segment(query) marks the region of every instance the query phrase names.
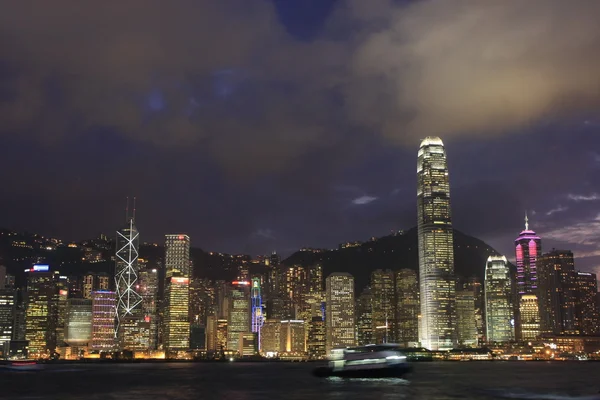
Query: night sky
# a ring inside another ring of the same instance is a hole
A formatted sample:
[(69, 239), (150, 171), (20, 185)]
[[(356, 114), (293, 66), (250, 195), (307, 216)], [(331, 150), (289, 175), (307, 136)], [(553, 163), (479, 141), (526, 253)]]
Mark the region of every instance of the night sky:
[(302, 246), (333, 247), (342, 241), (361, 240), (416, 226), (416, 159), (420, 139), (434, 134), (444, 139), (448, 156), (455, 228), (482, 239), (514, 259), (513, 240), (523, 228), (524, 212), (529, 211), (531, 227), (542, 237), (544, 250), (554, 247), (574, 249), (580, 270), (600, 270), (600, 0), (458, 0), (436, 1), (350, 0), (156, 0), (82, 1), (0, 0), (0, 226), (74, 240), (110, 234), (124, 222), (125, 196), (137, 196), (137, 223), (143, 241), (162, 241), (163, 234), (188, 232), (194, 246), (213, 251), (258, 254), (277, 250), (285, 255)]

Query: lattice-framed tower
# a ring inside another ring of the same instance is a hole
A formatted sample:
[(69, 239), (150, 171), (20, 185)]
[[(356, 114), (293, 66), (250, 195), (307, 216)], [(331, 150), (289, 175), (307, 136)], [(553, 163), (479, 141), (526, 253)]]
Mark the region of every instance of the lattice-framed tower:
[(115, 337), (118, 337), (121, 321), (128, 317), (135, 317), (141, 308), (142, 299), (141, 295), (137, 293), (136, 288), (138, 277), (139, 233), (135, 225), (135, 198), (133, 215), (130, 219), (127, 206), (126, 213), (127, 225), (117, 232), (116, 245), (116, 256), (115, 279), (117, 302), (117, 308), (115, 332)]

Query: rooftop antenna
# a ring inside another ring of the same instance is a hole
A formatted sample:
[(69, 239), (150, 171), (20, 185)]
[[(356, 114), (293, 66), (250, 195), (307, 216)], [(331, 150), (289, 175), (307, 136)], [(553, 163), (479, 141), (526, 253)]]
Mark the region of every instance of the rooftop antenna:
[(126, 205), (125, 212), (126, 222), (128, 222), (129, 216), (129, 197), (126, 197)]
[(136, 210), (136, 197), (134, 197), (133, 202), (133, 214), (132, 218), (133, 222), (135, 222)]
[(528, 221), (527, 211), (525, 211), (525, 230), (529, 230), (529, 226)]

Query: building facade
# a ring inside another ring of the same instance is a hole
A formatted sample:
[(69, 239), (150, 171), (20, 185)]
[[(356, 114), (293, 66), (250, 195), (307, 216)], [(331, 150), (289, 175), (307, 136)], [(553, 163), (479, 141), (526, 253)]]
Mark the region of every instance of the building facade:
[(92, 294), (92, 332), (90, 348), (92, 351), (103, 352), (111, 352), (115, 350), (115, 320), (117, 305), (117, 296), (115, 292), (109, 291), (94, 291)]
[(464, 347), (476, 347), (478, 342), (475, 312), (475, 295), (473, 290), (463, 290), (456, 290), (456, 305), (457, 327), (457, 341), (459, 346)]
[(354, 287), (354, 280), (353, 276), (347, 273), (333, 273), (326, 278), (326, 313), (325, 317), (326, 325), (326, 353), (330, 354), (332, 349), (354, 346), (356, 342), (355, 333)]
[(404, 347), (413, 347), (417, 346), (419, 341), (418, 332), (418, 318), (420, 310), (419, 297), (419, 284), (416, 271), (408, 269), (402, 269), (396, 272), (395, 280), (396, 296), (396, 342)]
[(390, 270), (374, 270), (371, 275), (372, 315), (373, 332), (374, 338), (374, 343), (382, 343), (395, 342), (395, 306), (394, 273)]

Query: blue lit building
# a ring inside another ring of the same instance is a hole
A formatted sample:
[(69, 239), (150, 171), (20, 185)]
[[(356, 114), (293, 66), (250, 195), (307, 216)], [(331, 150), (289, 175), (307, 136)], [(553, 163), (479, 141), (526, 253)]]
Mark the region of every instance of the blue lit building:
[(252, 278), (251, 299), (251, 331), (257, 334), (257, 342), (260, 348), (260, 332), (262, 327), (264, 323), (264, 318), (261, 293), (260, 280), (259, 278)]

